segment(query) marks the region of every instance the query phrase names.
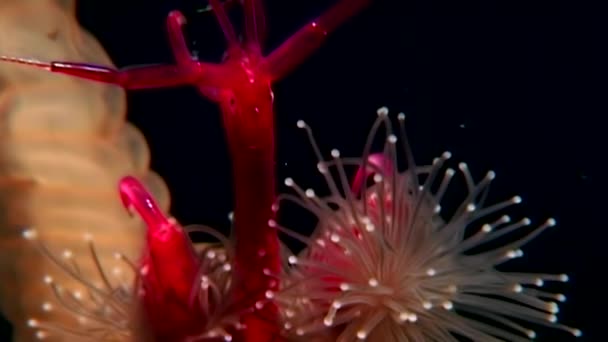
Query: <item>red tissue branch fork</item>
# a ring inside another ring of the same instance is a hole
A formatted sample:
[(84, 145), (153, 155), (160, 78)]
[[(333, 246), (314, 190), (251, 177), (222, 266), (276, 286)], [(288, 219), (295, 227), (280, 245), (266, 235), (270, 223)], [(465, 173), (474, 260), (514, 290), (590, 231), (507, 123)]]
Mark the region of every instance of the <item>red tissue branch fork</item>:
[(146, 235), (146, 248), (138, 265), (139, 273), (135, 288), (139, 293), (147, 324), (145, 330), (149, 330), (155, 341), (182, 341), (188, 337), (198, 335), (208, 319), (196, 302), (197, 298), (192, 295), (199, 267), (199, 262), (196, 257), (194, 250), (186, 233), (176, 221), (165, 216), (153, 198), (135, 178), (129, 176), (120, 180), (119, 189), (121, 199), (125, 207), (137, 213), (148, 227)]
[[(266, 290), (272, 290), (278, 285), (264, 274), (278, 274), (280, 266), (279, 243), (276, 231), (267, 224), (274, 215), (271, 207), (275, 200), (274, 125), (272, 83), (284, 77), (299, 65), (323, 43), (327, 34), (368, 5), (373, 0), (341, 0), (319, 17), (302, 28), (280, 46), (266, 56), (262, 56), (262, 46), (267, 35), (262, 0), (240, 0), (244, 10), (244, 38), (239, 39), (220, 0), (208, 0), (227, 40), (226, 58), (219, 64), (206, 63), (193, 58), (186, 44), (182, 30), (185, 20), (182, 14), (176, 11), (170, 13), (167, 22), (170, 42), (176, 61), (175, 65), (137, 67), (118, 70), (95, 65), (67, 62), (45, 62), (1, 56), (1, 60), (34, 65), (51, 71), (118, 85), (128, 89), (156, 88), (189, 85), (196, 86), (205, 97), (218, 103), (221, 109), (232, 161), (235, 199), (234, 220), (235, 247), (236, 251), (234, 266), (236, 297), (263, 301)], [(261, 311), (244, 317), (245, 331), (245, 341), (269, 341), (276, 328), (276, 308), (269, 303)], [(160, 248), (156, 245), (149, 245), (149, 249)], [(190, 279), (183, 275), (174, 279)], [(181, 271), (190, 271), (189, 266)]]

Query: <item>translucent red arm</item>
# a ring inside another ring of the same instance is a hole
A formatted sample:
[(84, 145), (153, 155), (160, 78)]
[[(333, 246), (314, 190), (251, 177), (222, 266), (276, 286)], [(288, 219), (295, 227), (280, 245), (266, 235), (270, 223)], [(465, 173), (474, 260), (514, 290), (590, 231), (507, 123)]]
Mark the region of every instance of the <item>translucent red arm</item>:
[(266, 36), (266, 21), (263, 0), (244, 0), (243, 7), (245, 15), (244, 19), (245, 23), (245, 36), (246, 42), (251, 46), (261, 50), (261, 48), (265, 42)]
[(43, 62), (29, 59), (0, 56), (0, 60), (10, 62), (35, 66), (49, 71), (78, 77), (96, 81), (118, 85), (127, 89), (138, 89), (153, 88), (177, 86), (192, 83), (194, 78), (193, 75), (175, 66), (163, 65), (151, 65), (119, 69), (83, 63), (69, 62)]
[(119, 69), (89, 64), (72, 62), (43, 62), (31, 59), (0, 56), (0, 60), (10, 62), (36, 66), (53, 72), (60, 73), (96, 81), (118, 85), (126, 89), (137, 89), (171, 87), (185, 85), (195, 85), (208, 88), (218, 88), (227, 86), (223, 80), (224, 71), (221, 70), (221, 66), (209, 63), (202, 63), (192, 57), (183, 36), (182, 27), (186, 22), (184, 16), (178, 11), (172, 11), (167, 18), (167, 26), (170, 44), (174, 53), (177, 65), (156, 65), (138, 66)]
[(228, 16), (223, 6), (219, 0), (209, 0), (209, 2), (215, 15), (228, 43), (229, 50), (232, 47), (238, 46), (238, 40), (236, 34)]
[(158, 341), (183, 341), (185, 337), (200, 333), (202, 321), (207, 318), (192, 299), (191, 294), (198, 272), (198, 260), (195, 254), (188, 236), (177, 222), (166, 217), (157, 205), (154, 199), (137, 179), (129, 176), (121, 180), (119, 186), (120, 196), (126, 208), (135, 210), (147, 225), (146, 244), (146, 249), (138, 266), (141, 273), (141, 298), (148, 326)]
[(341, 0), (315, 20), (309, 23), (298, 31), (265, 58), (263, 69), (269, 75), (272, 80), (278, 80), (284, 77), (297, 67), (313, 53), (317, 50), (324, 41), (326, 36), (347, 20), (361, 11), (373, 1), (371, 0)]
[(166, 25), (168, 33), (169, 42), (178, 67), (185, 72), (189, 72), (196, 75), (198, 72), (198, 61), (194, 60), (189, 50), (184, 37), (182, 27), (186, 24), (186, 20), (182, 13), (178, 11), (173, 11), (168, 14)]

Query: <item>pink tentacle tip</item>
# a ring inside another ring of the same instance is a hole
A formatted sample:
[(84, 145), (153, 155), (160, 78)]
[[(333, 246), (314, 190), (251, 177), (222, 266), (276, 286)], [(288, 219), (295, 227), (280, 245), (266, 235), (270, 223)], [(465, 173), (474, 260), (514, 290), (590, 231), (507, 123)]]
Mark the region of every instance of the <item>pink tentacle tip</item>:
[(395, 166), (392, 160), (387, 156), (383, 153), (376, 153), (369, 155), (365, 164), (358, 169), (352, 182), (351, 188), (354, 193), (358, 193), (365, 185), (365, 183), (369, 176), (379, 171), (382, 174), (389, 174)]
[(165, 216), (152, 196), (138, 180), (131, 176), (127, 176), (119, 181), (119, 191), (121, 199), (125, 208), (131, 212), (133, 210), (139, 215), (151, 231), (151, 233), (158, 233), (173, 225), (170, 219)]
[(175, 25), (180, 26), (186, 24), (186, 19), (183, 14), (179, 11), (178, 10), (174, 10), (170, 12), (167, 20), (170, 25)]

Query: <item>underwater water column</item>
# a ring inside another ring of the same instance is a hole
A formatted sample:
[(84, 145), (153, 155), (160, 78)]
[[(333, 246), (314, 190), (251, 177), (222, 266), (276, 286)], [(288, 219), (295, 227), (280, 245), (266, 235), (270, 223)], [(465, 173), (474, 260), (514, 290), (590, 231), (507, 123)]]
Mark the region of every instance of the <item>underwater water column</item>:
[[(119, 272), (125, 265), (114, 260), (114, 252), (119, 251), (133, 260), (139, 256), (143, 242), (143, 227), (138, 219), (130, 217), (121, 205), (116, 189), (119, 179), (128, 174), (138, 176), (154, 194), (163, 209), (168, 209), (169, 193), (163, 181), (149, 169), (150, 155), (144, 136), (133, 126), (125, 123), (126, 105), (124, 91), (120, 88), (50, 73), (30, 67), (3, 63), (0, 67), (0, 207), (0, 303), (2, 313), (14, 324), (14, 341), (30, 341), (46, 335), (34, 328), (52, 319), (54, 325), (70, 325), (78, 323), (71, 316), (65, 316), (54, 290), (62, 289), (65, 296), (80, 296), (81, 284), (56, 265), (33, 244), (22, 237), (24, 229), (42, 239), (50, 252), (67, 260), (78, 260), (80, 277), (96, 282), (102, 282), (87, 240), (94, 241), (99, 264), (108, 269), (116, 268), (116, 276), (126, 283), (134, 276), (132, 272)], [(111, 65), (111, 61), (95, 38), (79, 26), (75, 16), (75, 1), (37, 0), (4, 1), (0, 2), (0, 50), (5, 54), (48, 60), (70, 60)]]
[[(480, 219), (489, 211), (520, 202), (518, 196), (488, 208), (483, 207), (487, 185), (495, 176), (491, 171), (479, 183), (471, 177), (465, 164), (458, 164), (467, 187), (462, 213), (451, 218), (438, 216), (440, 207), (434, 205), (443, 196), (430, 193), (431, 181), (418, 184), (414, 165), (408, 162), (409, 170), (404, 175), (374, 158), (366, 149), (361, 157), (343, 159), (338, 150), (332, 150), (330, 160), (319, 157), (318, 172), (325, 175), (331, 166), (340, 177), (327, 182), (332, 189), (337, 183), (342, 190), (331, 191), (331, 197), (317, 197), (315, 190), (298, 188), (294, 180), (286, 179), (284, 184), (298, 193), (305, 208), (320, 216), (315, 237), (327, 237), (310, 243), (304, 254), (288, 256), (291, 267), (278, 292), (265, 292), (264, 296), (275, 301), (283, 319), (284, 333), (289, 340), (311, 339), (310, 333), (326, 337), (328, 332), (339, 334), (345, 341), (354, 338), (381, 341), (388, 340), (386, 332), (396, 340), (415, 339), (421, 336), (434, 340), (449, 340), (453, 332), (470, 337), (474, 340), (492, 340), (491, 335), (498, 338), (513, 335), (475, 322), (469, 322), (454, 314), (464, 307), (487, 310), (502, 310), (509, 307), (507, 302), (492, 303), (468, 296), (465, 291), (496, 278), (505, 279), (503, 275), (496, 275), (493, 266), (510, 258), (521, 256), (521, 251), (513, 248), (523, 245), (525, 241), (503, 246), (491, 258), (486, 255), (473, 258), (463, 257), (462, 252), (477, 242), (477, 238), (488, 240), (530, 224), (527, 219), (510, 224), (506, 218), (483, 225), (473, 240), (461, 239), (471, 219)], [(553, 325), (558, 304), (536, 302), (537, 274), (513, 279), (497, 288), (483, 288), (534, 302), (543, 318), (540, 325)], [(234, 77), (230, 85), (218, 84), (219, 92), (205, 92), (204, 95), (218, 95), (228, 114), (251, 114), (256, 111), (233, 111), (234, 107), (246, 108), (254, 100), (267, 99), (268, 91), (254, 93), (244, 78)], [(235, 218), (252, 217), (257, 220), (240, 220), (258, 228), (279, 228), (276, 221), (258, 220), (269, 208), (257, 197), (241, 201), (242, 215), (235, 210)], [(224, 120), (227, 126), (236, 126), (228, 140), (239, 148), (233, 157), (246, 156), (238, 171), (244, 173), (248, 166), (271, 158), (254, 158), (241, 139), (249, 132), (239, 132), (237, 123), (248, 122)], [(251, 177), (244, 174), (235, 188), (260, 190), (273, 195), (273, 169), (259, 172), (270, 181), (249, 185)], [(171, 232), (178, 225), (164, 217), (156, 216), (157, 220), (150, 220), (153, 230)], [(391, 161), (395, 143), (405, 140), (405, 134), (387, 136), (385, 152), (391, 152), (378, 160)], [(351, 172), (343, 172), (342, 166), (347, 164), (360, 170), (362, 175), (375, 183), (363, 185), (355, 178), (349, 186)], [(421, 167), (420, 173), (441, 174), (439, 166), (451, 156), (447, 152), (430, 165)], [(164, 277), (170, 288), (187, 287), (191, 280), (185, 276), (185, 285), (170, 277)], [(251, 267), (240, 283), (266, 275)], [(237, 65), (222, 65), (221, 74), (232, 71), (236, 76), (243, 75)], [(253, 253), (241, 253), (243, 264), (256, 266)], [(264, 341), (249, 324), (244, 334), (256, 341)], [(447, 169), (439, 187), (446, 188), (455, 170)], [(84, 72), (96, 71), (105, 76), (109, 71), (102, 66), (86, 66)], [(541, 281), (566, 281), (568, 276), (556, 275), (547, 277), (543, 275)], [(536, 227), (538, 232), (554, 226), (556, 221), (550, 219)], [(484, 270), (479, 278), (469, 273), (473, 268), (469, 260)], [(519, 336), (520, 340), (535, 335), (535, 331), (516, 327), (524, 336)], [(193, 66), (191, 56), (183, 54), (182, 59), (183, 67)], [(241, 246), (251, 247), (252, 239), (241, 239)], [(426, 268), (427, 263), (415, 263), (416, 259), (430, 261), (435, 267)], [(556, 325), (576, 335), (581, 335), (578, 330)], [(379, 110), (382, 123), (386, 120), (387, 110)], [(262, 230), (240, 225), (253, 234)], [(155, 71), (180, 70), (169, 66)], [(310, 131), (302, 120), (297, 127)], [(163, 85), (181, 83), (165, 79)], [(142, 204), (150, 208), (148, 198), (143, 198)], [(559, 301), (562, 294), (551, 294), (552, 298)], [(244, 119), (257, 118), (257, 115), (243, 115)], [(304, 310), (294, 315), (293, 307)], [(352, 250), (360, 258), (354, 262)], [(390, 275), (405, 275), (406, 280)], [(168, 251), (161, 244), (157, 250)], [(303, 236), (303, 242), (314, 241)], [(230, 94), (238, 94), (233, 102)], [(523, 317), (531, 311), (523, 309)], [(388, 267), (395, 272), (383, 272)], [(428, 301), (418, 301), (420, 295)], [(248, 71), (261, 69), (242, 68)], [(316, 302), (313, 306), (301, 305)], [(147, 270), (145, 263), (140, 270)], [(314, 21), (311, 27), (319, 27)]]

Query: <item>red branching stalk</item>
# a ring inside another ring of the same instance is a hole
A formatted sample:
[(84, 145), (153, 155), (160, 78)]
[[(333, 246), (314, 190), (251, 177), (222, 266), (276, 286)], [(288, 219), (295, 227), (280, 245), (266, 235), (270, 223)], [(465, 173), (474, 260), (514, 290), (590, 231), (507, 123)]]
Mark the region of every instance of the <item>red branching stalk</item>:
[[(266, 300), (265, 293), (276, 289), (278, 284), (265, 274), (280, 274), (279, 242), (275, 229), (268, 227), (269, 220), (275, 218), (271, 208), (275, 200), (274, 141), (274, 123), (272, 83), (284, 77), (318, 49), (328, 34), (368, 5), (372, 0), (340, 0), (323, 15), (303, 27), (268, 56), (261, 55), (266, 34), (265, 19), (261, 0), (243, 0), (245, 27), (244, 40), (240, 42), (220, 0), (210, 0), (210, 4), (228, 43), (227, 58), (220, 64), (205, 63), (194, 59), (188, 50), (181, 28), (186, 19), (177, 11), (170, 13), (167, 21), (170, 41), (177, 65), (144, 67), (115, 70), (108, 67), (67, 62), (44, 62), (1, 56), (0, 60), (29, 64), (52, 71), (119, 85), (127, 89), (155, 88), (188, 85), (195, 85), (204, 96), (220, 104), (232, 159), (235, 197), (234, 224), (235, 245), (234, 280), (236, 288), (235, 299), (241, 299), (242, 310), (257, 302), (266, 304), (254, 313), (243, 317), (246, 326), (244, 341), (269, 341), (275, 338), (278, 329), (276, 325), (277, 314), (274, 305)], [(186, 287), (193, 284), (196, 268), (192, 258), (182, 254), (184, 266), (177, 275), (162, 267), (163, 262), (173, 264), (179, 253), (188, 253), (184, 238), (174, 240), (169, 237), (177, 232), (170, 221), (159, 222), (161, 216), (154, 216), (148, 223), (159, 227), (167, 236), (167, 240), (148, 240), (148, 255), (167, 254), (153, 263), (159, 272), (167, 271), (172, 283), (155, 288), (161, 297), (172, 291), (183, 301)], [(166, 322), (167, 334), (173, 324), (179, 326), (181, 321), (177, 318)], [(185, 284), (173, 284), (177, 281)]]

